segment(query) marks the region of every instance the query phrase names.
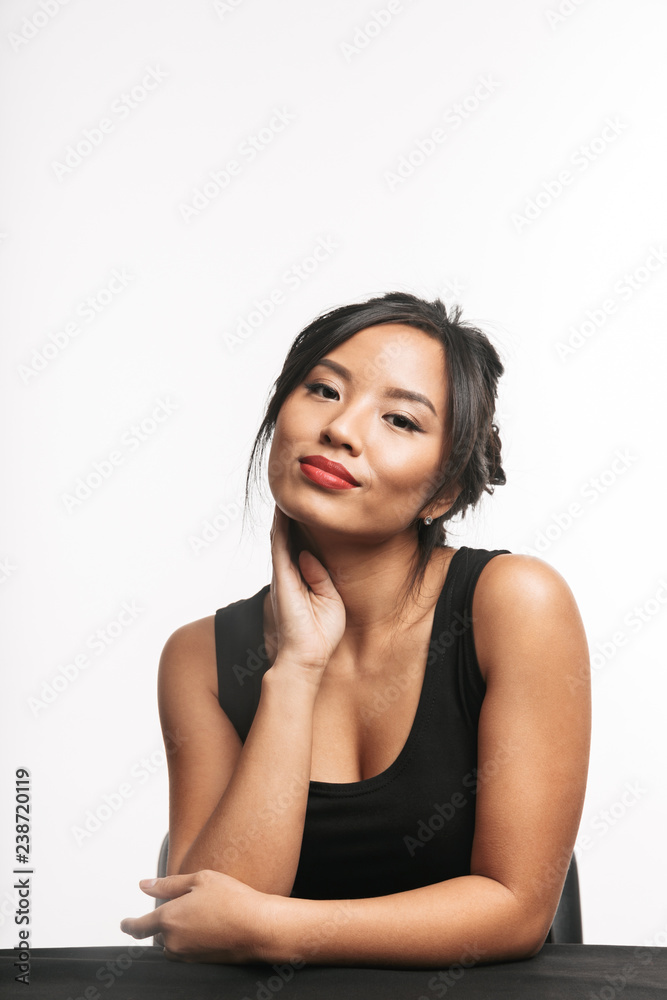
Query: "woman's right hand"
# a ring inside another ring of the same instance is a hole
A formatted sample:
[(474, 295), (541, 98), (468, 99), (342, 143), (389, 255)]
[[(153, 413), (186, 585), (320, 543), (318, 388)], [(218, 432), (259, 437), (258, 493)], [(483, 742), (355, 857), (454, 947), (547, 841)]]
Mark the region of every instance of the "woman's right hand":
[(271, 545), (273, 572), (270, 593), (276, 632), (276, 657), (301, 667), (320, 678), (344, 633), (346, 617), (344, 604), (327, 571), (320, 561), (308, 550), (302, 550), (298, 556), (298, 566), (291, 560), (288, 534), (289, 517), (276, 505), (271, 533)]

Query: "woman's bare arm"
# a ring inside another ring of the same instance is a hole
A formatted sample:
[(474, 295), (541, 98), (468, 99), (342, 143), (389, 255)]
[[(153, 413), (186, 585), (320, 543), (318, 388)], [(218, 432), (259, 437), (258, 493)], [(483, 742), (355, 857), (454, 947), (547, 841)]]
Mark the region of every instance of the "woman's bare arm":
[(288, 517), (276, 506), (271, 536), (273, 576), (270, 590), (276, 631), (277, 658), (263, 676), (259, 704), (244, 745), (220, 706), (216, 696), (214, 618), (205, 619), (177, 631), (166, 644), (159, 667), (158, 700), (163, 733), (178, 732), (184, 737), (176, 751), (169, 756), (170, 808), (169, 874), (177, 874), (209, 869), (227, 874), (262, 892), (289, 896), (298, 866), (310, 779), (314, 706), (322, 674), (345, 628), (345, 608), (325, 568), (311, 553), (301, 553), (298, 567), (291, 560), (288, 543)]
[(168, 755), (170, 802), (168, 875), (211, 869), (226, 873), (261, 891), (287, 895), (291, 890), (299, 858), (310, 774), (313, 706), (318, 687), (301, 672), (282, 663), (268, 671), (262, 683), (262, 694), (253, 724), (244, 745), (219, 704), (211, 679), (215, 677), (214, 618), (207, 618), (178, 629), (166, 642), (158, 672), (158, 702), (165, 743), (170, 733), (175, 748)]

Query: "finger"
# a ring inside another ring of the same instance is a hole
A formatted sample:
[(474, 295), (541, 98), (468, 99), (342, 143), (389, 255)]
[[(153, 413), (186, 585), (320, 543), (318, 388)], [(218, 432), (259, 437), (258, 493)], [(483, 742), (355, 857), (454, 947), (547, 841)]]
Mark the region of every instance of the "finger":
[(335, 597), (337, 594), (329, 573), (319, 559), (312, 553), (308, 550), (304, 549), (299, 554), (299, 567), (304, 578), (311, 589), (317, 596), (326, 597)]
[(276, 504), (274, 512), (273, 520), (270, 531), (270, 540), (272, 553), (272, 557), (275, 561), (275, 554), (277, 547), (277, 543), (281, 528), (282, 521), (280, 519), (281, 511)]
[(152, 897), (163, 899), (171, 899), (176, 898), (191, 890), (193, 886), (192, 878), (192, 874), (177, 875), (165, 876), (160, 878), (146, 879), (140, 881), (139, 885), (143, 892)]
[(276, 505), (273, 522), (271, 530), (271, 541), (275, 547), (285, 539), (287, 535), (287, 517), (281, 509)]
[(274, 574), (278, 574), (285, 581), (291, 577), (294, 581), (298, 581), (298, 575), (290, 554), (288, 533), (289, 527), (289, 520), (287, 516), (280, 508), (276, 507), (276, 519), (275, 528), (271, 540), (271, 549)]
[(136, 918), (124, 918), (120, 924), (120, 929), (124, 932), (137, 939), (142, 939), (155, 934), (159, 927), (159, 919), (157, 909), (143, 916)]

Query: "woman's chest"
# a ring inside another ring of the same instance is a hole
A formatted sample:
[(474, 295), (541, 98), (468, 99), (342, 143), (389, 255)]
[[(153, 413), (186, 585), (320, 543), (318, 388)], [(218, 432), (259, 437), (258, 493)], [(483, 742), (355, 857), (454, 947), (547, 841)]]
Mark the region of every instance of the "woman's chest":
[(428, 647), (427, 641), (415, 641), (400, 660), (386, 669), (367, 675), (342, 676), (334, 674), (323, 678), (314, 707), (311, 764), (311, 780), (327, 782), (355, 782), (368, 779), (388, 769), (400, 755), (412, 732), (420, 705), (424, 682)]
[[(434, 663), (431, 646), (436, 624), (436, 597), (442, 593), (442, 565), (435, 586), (431, 586), (433, 606), (421, 609), (419, 618), (392, 631), (390, 636), (384, 631), (364, 646), (362, 656), (342, 641), (323, 674), (313, 712), (311, 767), (311, 780), (334, 783), (359, 782), (385, 772), (399, 758), (415, 729), (429, 677), (439, 667)], [(267, 593), (264, 602), (264, 634), (270, 666), (275, 661), (276, 651), (270, 597)], [(443, 567), (450, 565), (448, 554)]]

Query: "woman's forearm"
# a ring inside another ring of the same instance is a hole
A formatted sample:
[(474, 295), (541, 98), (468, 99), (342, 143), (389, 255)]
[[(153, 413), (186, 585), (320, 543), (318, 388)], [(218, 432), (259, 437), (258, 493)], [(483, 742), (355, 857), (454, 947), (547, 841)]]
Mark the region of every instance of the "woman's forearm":
[(529, 957), (540, 948), (548, 927), (542, 932), (543, 917), (531, 915), (528, 908), (504, 885), (487, 877), (470, 875), (407, 891), (380, 897), (340, 900), (274, 899), (272, 909), (272, 938), (261, 950), (260, 959), (264, 961), (335, 965), (386, 965), (396, 967), (440, 968), (456, 964), (463, 966)]
[(299, 860), (310, 779), (312, 744), (313, 711), (319, 685), (319, 675), (300, 666), (284, 662), (279, 657), (263, 677), (260, 701), (250, 730), (233, 774), (217, 806), (181, 863), (180, 873), (209, 869), (224, 872), (262, 892), (285, 896), (291, 892)]

